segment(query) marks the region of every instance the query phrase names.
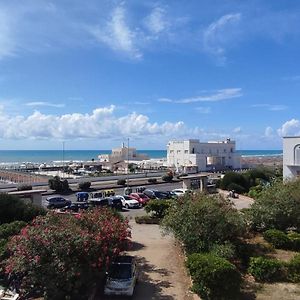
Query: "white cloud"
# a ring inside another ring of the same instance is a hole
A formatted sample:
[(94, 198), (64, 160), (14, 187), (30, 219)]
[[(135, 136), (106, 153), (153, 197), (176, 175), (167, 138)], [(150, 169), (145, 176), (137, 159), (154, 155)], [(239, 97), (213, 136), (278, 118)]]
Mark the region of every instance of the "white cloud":
[(233, 129), (233, 132), (238, 134), (242, 132), (242, 131), (241, 127), (237, 127)]
[(165, 98), (159, 98), (158, 100), (159, 102), (180, 103), (186, 104), (190, 103), (205, 102), (216, 102), (221, 101), (226, 99), (237, 98), (242, 96), (242, 89), (240, 88), (229, 88), (225, 89), (221, 89), (216, 91), (215, 93), (208, 95), (199, 96), (180, 99), (174, 100), (175, 99)]
[(137, 34), (135, 30), (130, 29), (127, 23), (126, 16), (126, 12), (123, 6), (117, 6), (113, 11), (110, 20), (105, 24), (104, 28), (100, 26), (89, 27), (90, 33), (100, 42), (105, 44), (112, 49), (116, 51), (125, 53), (132, 58), (139, 59), (143, 56), (136, 44)]
[(278, 135), (282, 137), (287, 136), (300, 136), (300, 121), (296, 119), (291, 119), (283, 124), (277, 131)]
[(228, 14), (223, 16), (219, 19), (211, 24), (204, 30), (203, 37), (203, 42), (204, 50), (214, 56), (218, 59), (220, 63), (225, 63), (226, 59), (225, 53), (226, 51), (226, 47), (230, 45), (234, 42), (234, 38), (236, 37), (236, 31), (233, 29), (237, 29), (236, 25), (238, 24), (241, 18), (241, 13), (236, 13), (234, 14)]
[(204, 114), (208, 114), (211, 113), (211, 108), (209, 107), (196, 107), (196, 110), (200, 113)]
[(255, 105), (251, 105), (251, 107), (256, 108), (264, 108), (270, 111), (279, 111), (286, 110), (288, 107), (285, 105), (279, 105), (263, 104), (253, 104)]
[(24, 105), (29, 106), (41, 106), (50, 107), (61, 108), (65, 106), (65, 104), (61, 103), (53, 103), (41, 101), (37, 101), (33, 102), (28, 102)]
[(133, 113), (119, 117), (115, 113), (115, 106), (112, 105), (107, 107), (96, 108), (90, 114), (76, 113), (59, 115), (43, 114), (37, 111), (28, 116), (9, 116), (0, 110), (0, 122), (7, 125), (0, 127), (0, 138), (5, 139), (80, 139), (91, 138), (100, 139), (132, 136), (137, 137), (153, 136), (162, 137), (185, 137), (196, 136), (203, 132), (198, 127), (190, 128), (182, 121), (174, 122), (162, 122), (164, 123), (151, 122), (147, 116), (142, 114)]
[(166, 13), (164, 9), (160, 7), (155, 7), (150, 14), (145, 18), (144, 22), (149, 31), (155, 34), (158, 34), (162, 32), (168, 28), (169, 24), (169, 23), (166, 19), (165, 15)]
[(274, 131), (272, 127), (268, 126), (269, 127), (266, 127), (264, 135), (266, 138), (273, 138), (274, 136)]

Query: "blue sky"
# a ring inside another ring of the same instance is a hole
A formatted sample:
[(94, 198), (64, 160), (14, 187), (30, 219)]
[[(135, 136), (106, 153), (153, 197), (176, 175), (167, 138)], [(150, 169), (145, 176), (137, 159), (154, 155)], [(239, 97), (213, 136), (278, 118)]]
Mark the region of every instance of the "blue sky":
[(129, 137), (132, 145), (140, 149), (165, 149), (167, 141), (171, 139), (198, 138), (203, 141), (222, 140), (229, 137), (237, 141), (237, 149), (281, 149), (281, 136), (300, 135), (299, 97), (300, 85), (300, 2), (292, 0), (238, 0), (140, 1), (58, 0), (54, 1), (30, 0), (0, 0), (0, 149), (60, 149), (64, 140), (68, 149), (108, 149), (118, 145)]

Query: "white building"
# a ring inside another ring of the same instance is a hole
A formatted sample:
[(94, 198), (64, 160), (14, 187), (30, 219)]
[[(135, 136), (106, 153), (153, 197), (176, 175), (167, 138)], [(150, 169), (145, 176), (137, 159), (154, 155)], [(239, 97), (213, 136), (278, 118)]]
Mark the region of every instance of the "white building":
[(229, 169), (238, 169), (241, 167), (240, 156), (236, 151), (235, 141), (228, 139), (226, 141), (214, 142), (201, 142), (197, 139), (189, 139), (191, 140), (179, 141), (170, 141), (167, 146), (167, 162), (168, 166), (182, 172), (188, 173), (204, 171), (213, 171)]
[(283, 178), (286, 179), (292, 179), (298, 176), (300, 176), (300, 138), (299, 136), (297, 137), (283, 137)]
[(107, 154), (99, 155), (98, 157), (100, 161), (101, 162), (105, 162), (114, 163), (124, 161), (139, 161), (148, 159), (150, 158), (146, 155), (137, 153), (136, 148), (125, 147), (123, 143), (121, 148), (118, 148), (112, 149), (112, 154)]

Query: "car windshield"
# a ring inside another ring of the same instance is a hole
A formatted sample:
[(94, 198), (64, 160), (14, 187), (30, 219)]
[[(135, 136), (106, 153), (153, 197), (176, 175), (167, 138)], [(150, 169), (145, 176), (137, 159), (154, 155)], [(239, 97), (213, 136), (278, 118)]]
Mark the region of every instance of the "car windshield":
[(125, 200), (133, 200), (131, 197), (127, 196), (123, 196)]
[(131, 274), (131, 264), (118, 264), (114, 263), (116, 264), (112, 264), (109, 273), (109, 277), (113, 279), (128, 279), (132, 277)]
[(140, 193), (137, 195), (141, 198), (146, 198), (148, 197), (144, 194)]

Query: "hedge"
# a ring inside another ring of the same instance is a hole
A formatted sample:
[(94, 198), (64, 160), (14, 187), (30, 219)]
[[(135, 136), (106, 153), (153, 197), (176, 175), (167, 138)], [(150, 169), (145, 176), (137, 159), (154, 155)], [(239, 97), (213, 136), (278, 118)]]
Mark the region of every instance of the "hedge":
[(290, 246), (291, 250), (299, 251), (300, 249), (300, 234), (296, 232), (291, 232), (287, 234), (288, 237), (290, 241)]
[(195, 253), (189, 256), (188, 256), (186, 264), (193, 281), (193, 291), (200, 295), (202, 299), (227, 299), (229, 300), (238, 299), (240, 290), (241, 276), (235, 266), (225, 259), (219, 257), (211, 254), (205, 254)]
[(126, 182), (126, 180), (124, 179), (121, 179), (117, 180), (117, 185), (120, 185), (125, 186)]
[(250, 265), (248, 270), (251, 275), (253, 275), (256, 280), (262, 282), (271, 282), (280, 281), (285, 279), (285, 264), (277, 259), (273, 259), (261, 257), (251, 257), (250, 261)]
[(297, 282), (296, 283), (300, 282), (300, 256), (298, 253), (293, 259), (289, 261), (288, 266), (288, 279), (293, 282)]
[(155, 178), (149, 178), (148, 181), (148, 183), (153, 183), (153, 184), (157, 183), (157, 179)]
[(171, 202), (167, 200), (153, 199), (147, 203), (145, 207), (145, 211), (148, 213), (151, 213), (154, 217), (159, 218), (163, 218), (166, 214), (171, 204)]
[(27, 223), (23, 221), (13, 221), (15, 222), (7, 223), (0, 225), (0, 239), (7, 239), (11, 236), (18, 234), (22, 228), (26, 226)]
[(91, 182), (87, 181), (85, 182), (80, 182), (78, 185), (79, 189), (84, 191), (89, 189), (91, 186)]
[(276, 248), (283, 249), (289, 249), (291, 246), (290, 240), (287, 234), (282, 231), (274, 229), (272, 229), (265, 231), (263, 234), (264, 239), (271, 244)]

